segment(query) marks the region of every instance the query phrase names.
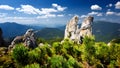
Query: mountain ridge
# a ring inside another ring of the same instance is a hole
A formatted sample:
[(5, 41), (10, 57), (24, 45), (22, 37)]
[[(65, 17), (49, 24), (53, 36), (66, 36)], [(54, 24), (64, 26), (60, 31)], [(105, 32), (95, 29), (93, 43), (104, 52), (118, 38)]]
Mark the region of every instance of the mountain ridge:
[[(26, 31), (26, 30), (31, 28), (36, 30), (39, 32), (35, 35), (38, 37), (46, 39), (52, 39), (57, 37), (62, 38), (64, 37), (64, 32), (65, 26), (58, 27), (54, 28), (48, 27), (32, 26), (18, 24), (14, 22), (10, 23), (9, 22), (5, 23), (0, 23), (0, 28), (2, 28), (4, 36), (5, 37), (14, 37), (19, 35), (23, 35)], [(97, 21), (93, 22), (93, 28), (92, 26), (93, 30), (93, 34), (95, 35), (96, 39), (96, 41), (103, 41), (108, 42), (113, 39), (116, 38), (120, 38), (120, 25), (119, 23), (115, 23), (103, 21)], [(81, 25), (80, 23), (79, 26)]]

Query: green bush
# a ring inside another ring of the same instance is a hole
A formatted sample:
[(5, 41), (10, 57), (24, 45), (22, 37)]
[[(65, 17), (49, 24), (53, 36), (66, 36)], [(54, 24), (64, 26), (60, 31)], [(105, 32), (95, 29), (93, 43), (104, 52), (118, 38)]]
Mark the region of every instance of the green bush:
[(107, 65), (110, 64), (110, 53), (109, 46), (106, 44), (102, 42), (98, 42), (100, 43), (96, 43), (96, 58), (100, 60), (100, 61), (103, 65)]
[(48, 61), (49, 65), (47, 66), (51, 66), (48, 68), (63, 68), (64, 64), (65, 64), (66, 60), (63, 56), (57, 55), (53, 55), (55, 56), (49, 57)]
[(69, 40), (70, 39), (65, 39), (64, 42), (55, 42), (50, 45), (46, 43), (42, 46), (38, 46), (38, 47), (32, 50), (28, 48), (21, 44), (16, 45), (16, 46), (13, 50), (12, 56), (15, 61), (14, 65), (16, 65), (16, 67), (34, 68), (84, 68), (88, 67), (101, 68), (113, 68), (120, 67), (120, 44), (115, 42), (113, 43), (109, 46), (105, 43), (103, 42), (95, 42), (95, 38), (93, 37), (85, 37), (82, 44), (77, 44)]
[(41, 59), (40, 56), (41, 56), (41, 52), (40, 48), (36, 47), (38, 48), (35, 48), (35, 49), (28, 52), (28, 57), (30, 61), (28, 62), (31, 63), (36, 62)]
[(16, 60), (14, 61), (21, 65), (25, 65), (28, 64), (28, 48), (27, 48), (22, 44), (17, 44), (13, 50), (12, 57), (13, 55), (13, 59)]
[(39, 64), (38, 63), (35, 63), (27, 65), (23, 68), (41, 68)]
[(120, 44), (114, 44), (110, 45), (110, 60), (113, 65), (113, 61), (115, 66), (119, 66), (120, 68)]
[(97, 61), (95, 57), (95, 50), (96, 52), (95, 46), (95, 42), (94, 37), (90, 37), (90, 38), (86, 36), (83, 40), (83, 43), (81, 48), (83, 48), (82, 51), (82, 55), (81, 56), (83, 61), (87, 62), (89, 65), (94, 65), (96, 62)]

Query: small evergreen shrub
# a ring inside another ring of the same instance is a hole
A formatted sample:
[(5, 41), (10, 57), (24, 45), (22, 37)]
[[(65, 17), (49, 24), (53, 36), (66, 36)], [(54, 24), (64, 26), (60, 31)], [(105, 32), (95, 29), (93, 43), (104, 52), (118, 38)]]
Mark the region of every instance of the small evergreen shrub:
[[(106, 43), (102, 42), (95, 42), (95, 38), (93, 37), (85, 37), (82, 44), (77, 44), (73, 42), (68, 39), (65, 39), (64, 42), (55, 42), (51, 45), (50, 45), (46, 43), (42, 46), (38, 46), (37, 48), (33, 49), (26, 48), (23, 44), (17, 44), (15, 48), (13, 50), (12, 56), (14, 61), (16, 62), (13, 64), (17, 66), (15, 67), (23, 68), (21, 67), (30, 68), (85, 68), (89, 67), (98, 68), (119, 68), (120, 66), (120, 44), (115, 42), (108, 46)], [(0, 66), (0, 67), (4, 67), (2, 66)], [(7, 64), (6, 66), (8, 67)]]
[(21, 65), (25, 65), (28, 64), (28, 48), (26, 47), (22, 44), (17, 44), (13, 50), (12, 57), (13, 55), (13, 59), (16, 60), (14, 61)]
[(41, 68), (39, 64), (38, 63), (35, 63), (27, 65), (23, 68)]

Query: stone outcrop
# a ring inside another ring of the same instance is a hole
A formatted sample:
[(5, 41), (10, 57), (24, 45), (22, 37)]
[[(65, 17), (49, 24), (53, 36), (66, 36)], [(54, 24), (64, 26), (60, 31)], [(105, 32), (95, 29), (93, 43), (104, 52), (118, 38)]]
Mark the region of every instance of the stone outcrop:
[(69, 38), (69, 39), (74, 41), (78, 43), (82, 43), (82, 39), (86, 36), (90, 37), (91, 35), (92, 37), (92, 23), (94, 18), (91, 16), (86, 17), (82, 23), (80, 29), (78, 25), (77, 26), (78, 20), (78, 16), (74, 16), (66, 26), (65, 32), (65, 36), (64, 39)]
[(3, 33), (1, 27), (0, 29), (0, 47), (3, 46), (4, 46), (4, 41), (2, 35)]
[(82, 23), (80, 30), (80, 35), (84, 37), (85, 36), (92, 36), (92, 23), (94, 18), (91, 16), (90, 16), (86, 18), (85, 19)]
[(76, 38), (75, 37), (75, 36), (77, 28), (78, 20), (78, 16), (74, 16), (69, 22), (66, 26), (64, 38), (70, 38), (71, 40)]
[(24, 35), (23, 36), (19, 36), (15, 37), (13, 41), (12, 40), (10, 47), (9, 45), (9, 49), (13, 48), (15, 44), (20, 43), (22, 43), (26, 46), (31, 48), (35, 48), (37, 46), (36, 41), (34, 36), (34, 32), (33, 29), (28, 29)]

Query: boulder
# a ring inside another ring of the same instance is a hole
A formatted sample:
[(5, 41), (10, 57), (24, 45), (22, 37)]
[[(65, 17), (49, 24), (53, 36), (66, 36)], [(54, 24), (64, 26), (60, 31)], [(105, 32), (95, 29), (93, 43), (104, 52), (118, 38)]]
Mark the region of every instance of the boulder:
[(24, 35), (23, 36), (19, 36), (15, 37), (13, 41), (12, 40), (10, 47), (9, 45), (9, 49), (13, 48), (15, 44), (22, 43), (24, 43), (24, 45), (31, 48), (35, 48), (37, 46), (36, 41), (34, 36), (34, 32), (33, 29), (28, 29)]

